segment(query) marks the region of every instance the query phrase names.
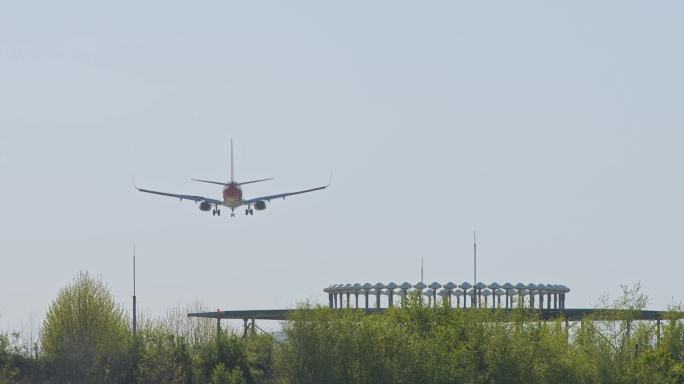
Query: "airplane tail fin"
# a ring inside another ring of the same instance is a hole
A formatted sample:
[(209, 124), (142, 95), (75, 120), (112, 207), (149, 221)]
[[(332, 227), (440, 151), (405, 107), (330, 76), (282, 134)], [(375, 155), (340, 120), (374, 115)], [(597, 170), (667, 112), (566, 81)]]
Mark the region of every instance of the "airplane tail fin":
[(233, 140), (231, 137), (230, 145), (231, 143), (230, 154), (230, 164), (231, 180), (230, 178), (231, 183), (234, 182), (234, 166), (233, 147)]
[(196, 179), (192, 179), (190, 180), (201, 182), (214, 184), (226, 186), (233, 185), (239, 185), (237, 186), (265, 181), (272, 180), (273, 178), (262, 179), (243, 182), (235, 182), (234, 167), (234, 155), (233, 144), (233, 140), (231, 137), (230, 142), (230, 181), (228, 182), (212, 181), (208, 180)]

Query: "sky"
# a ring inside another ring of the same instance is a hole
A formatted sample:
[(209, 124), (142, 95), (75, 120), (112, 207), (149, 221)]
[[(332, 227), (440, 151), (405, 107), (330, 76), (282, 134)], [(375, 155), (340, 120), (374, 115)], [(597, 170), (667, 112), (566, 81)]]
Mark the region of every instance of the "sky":
[[(153, 316), (199, 299), (212, 310), (290, 308), (303, 301), (327, 303), (323, 288), (331, 284), (419, 281), (421, 257), (425, 259), (425, 281), (472, 281), (472, 235), (477, 230), (479, 281), (567, 284), (567, 307), (591, 307), (603, 294), (618, 296), (621, 284), (640, 284), (649, 297), (651, 310), (682, 302), (681, 274), (684, 269), (684, 181), (682, 177), (684, 122), (684, 4), (676, 1), (471, 2), (457, 1), (299, 1), (113, 2), (23, 2), (2, 2), (0, 14), (0, 330), (39, 326), (55, 294), (83, 270), (103, 278), (119, 302), (129, 307), (132, 293), (132, 246), (137, 248), (137, 296), (140, 309)], [(135, 192), (130, 176), (143, 188), (220, 198), (220, 187), (188, 179), (228, 180), (229, 138), (235, 141), (235, 170), (238, 180), (274, 177), (273, 181), (243, 187), (246, 198), (290, 191), (333, 183), (328, 190), (276, 201), (252, 216), (211, 216), (190, 202)]]

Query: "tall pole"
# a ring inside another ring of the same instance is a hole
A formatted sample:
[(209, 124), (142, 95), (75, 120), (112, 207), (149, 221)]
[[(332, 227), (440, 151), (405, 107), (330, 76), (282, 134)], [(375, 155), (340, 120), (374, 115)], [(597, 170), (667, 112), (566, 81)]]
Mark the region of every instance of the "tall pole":
[(423, 283), (424, 281), (424, 257), (421, 257), (421, 269), (420, 282)]
[(474, 244), (473, 243), (474, 249), (473, 247), (474, 253), (474, 281), (473, 285), (476, 285), (477, 283), (477, 257), (476, 238), (476, 233), (474, 230), (473, 234)]
[(476, 233), (477, 232), (473, 231), (473, 239), (474, 243), (473, 244), (474, 266), (474, 273), (473, 294), (473, 299), (476, 307), (479, 307), (479, 299), (478, 290), (475, 286), (477, 285), (477, 259), (476, 238)]
[(135, 257), (136, 259), (135, 250), (135, 245), (133, 245), (133, 317), (132, 321), (133, 335), (136, 335), (137, 330), (137, 326), (136, 295), (136, 262)]

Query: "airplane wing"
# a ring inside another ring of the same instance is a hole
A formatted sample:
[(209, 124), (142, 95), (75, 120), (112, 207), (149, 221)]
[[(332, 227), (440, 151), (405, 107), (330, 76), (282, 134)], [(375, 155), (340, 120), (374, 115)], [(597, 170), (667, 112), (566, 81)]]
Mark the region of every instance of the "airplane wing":
[(256, 203), (258, 201), (268, 201), (279, 198), (283, 198), (294, 195), (300, 194), (326, 189), (330, 184), (323, 186), (309, 189), (300, 191), (284, 193), (254, 198), (242, 201), (242, 205), (247, 205)]
[(206, 201), (217, 206), (222, 206), (224, 201), (204, 197), (200, 196), (190, 195), (176, 194), (157, 191), (150, 190), (139, 188), (134, 185), (135, 189), (141, 192), (149, 193), (159, 195), (173, 197), (178, 198), (182, 201), (183, 200), (190, 200), (196, 202)]

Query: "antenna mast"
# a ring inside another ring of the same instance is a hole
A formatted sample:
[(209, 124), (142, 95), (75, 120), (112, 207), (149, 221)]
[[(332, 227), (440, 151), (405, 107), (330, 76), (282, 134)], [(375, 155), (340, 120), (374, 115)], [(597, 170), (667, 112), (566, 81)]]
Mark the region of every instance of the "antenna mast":
[(136, 288), (136, 266), (135, 243), (133, 246), (133, 316), (132, 321), (133, 335), (136, 335), (137, 329), (137, 321)]
[(424, 281), (424, 257), (421, 257), (421, 271), (420, 282), (423, 283)]
[(477, 232), (473, 231), (473, 236), (474, 244), (473, 242), (474, 260), (474, 281), (473, 285), (474, 287), (477, 283), (477, 257), (476, 238), (476, 233)]
[(234, 166), (233, 147), (233, 140), (232, 137), (230, 142), (231, 146), (231, 150), (230, 154), (231, 158), (230, 160), (231, 172), (231, 182), (234, 182)]

